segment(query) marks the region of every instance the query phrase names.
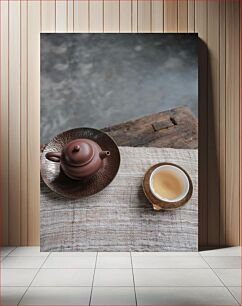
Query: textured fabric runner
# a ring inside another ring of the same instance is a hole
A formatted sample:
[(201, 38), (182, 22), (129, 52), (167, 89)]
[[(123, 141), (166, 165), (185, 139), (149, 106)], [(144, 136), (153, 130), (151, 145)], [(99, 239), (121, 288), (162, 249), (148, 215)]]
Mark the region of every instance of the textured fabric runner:
[[(50, 190), (45, 184), (41, 181), (41, 251), (48, 251), (198, 251), (198, 157), (197, 150), (174, 149), (164, 148), (120, 147), (121, 163), (117, 176), (109, 186), (101, 192), (88, 198), (77, 200), (70, 200), (59, 196)], [(146, 199), (142, 189), (142, 180), (147, 168), (159, 162), (172, 162), (178, 164), (186, 170), (192, 179), (194, 188), (192, 198), (185, 206), (173, 211), (154, 211), (151, 204)]]

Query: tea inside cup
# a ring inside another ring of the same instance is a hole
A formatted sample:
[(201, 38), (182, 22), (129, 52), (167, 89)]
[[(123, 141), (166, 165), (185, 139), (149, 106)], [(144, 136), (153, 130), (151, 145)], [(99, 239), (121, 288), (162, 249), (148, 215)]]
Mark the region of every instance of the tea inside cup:
[(189, 180), (186, 174), (183, 170), (178, 167), (171, 165), (162, 165), (156, 168), (151, 174), (149, 183), (152, 194), (159, 200), (168, 202), (172, 203), (181, 201), (185, 198), (189, 191)]

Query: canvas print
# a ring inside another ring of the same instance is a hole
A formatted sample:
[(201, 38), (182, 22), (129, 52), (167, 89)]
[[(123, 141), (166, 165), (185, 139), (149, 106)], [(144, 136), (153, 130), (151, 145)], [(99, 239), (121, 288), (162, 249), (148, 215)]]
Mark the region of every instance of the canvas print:
[(41, 197), (40, 201), (41, 235), (41, 251), (198, 251), (198, 56), (197, 47), (198, 39), (196, 34), (57, 34), (41, 34)]

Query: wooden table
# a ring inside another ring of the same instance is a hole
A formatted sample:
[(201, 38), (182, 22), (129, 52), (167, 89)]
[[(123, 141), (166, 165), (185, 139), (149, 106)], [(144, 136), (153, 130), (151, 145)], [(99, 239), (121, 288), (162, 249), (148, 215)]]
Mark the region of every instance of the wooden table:
[[(102, 129), (102, 131), (107, 132), (116, 142), (120, 146), (128, 146), (165, 147), (173, 148), (194, 149), (198, 149), (198, 122), (196, 118), (188, 107), (183, 106), (170, 110), (150, 115), (123, 123)], [(44, 146), (43, 144), (40, 149), (43, 150)]]
[(150, 115), (131, 121), (130, 121), (102, 129), (113, 137), (119, 146), (133, 146), (166, 147), (174, 148), (193, 149), (198, 148), (198, 122), (197, 120), (188, 107), (184, 106), (175, 109)]
[[(168, 251), (197, 251), (198, 227), (197, 173), (197, 150), (190, 150), (189, 157), (194, 156), (188, 163), (182, 154), (174, 151), (169, 160), (179, 164), (192, 173), (194, 189), (193, 198), (188, 204), (176, 211), (155, 212), (144, 196), (138, 174), (127, 174), (127, 169), (121, 171), (119, 186), (125, 186), (125, 192), (112, 194), (105, 198), (105, 190), (96, 201), (92, 197), (78, 200), (72, 200), (58, 196), (53, 192), (41, 181), (41, 204), (40, 208), (41, 224), (41, 250), (46, 251)], [(102, 129), (112, 136), (119, 146), (129, 146), (125, 149), (133, 150), (129, 147), (160, 147), (186, 149), (196, 149), (198, 145), (198, 121), (187, 107), (180, 107), (172, 110), (151, 115)], [(140, 167), (140, 155), (134, 156), (134, 151), (130, 156), (132, 165), (138, 160), (137, 167)], [(120, 197), (121, 206), (114, 205), (110, 199)], [(164, 150), (162, 158), (167, 158)], [(152, 160), (152, 164), (159, 162)], [(113, 185), (110, 192), (115, 189)]]

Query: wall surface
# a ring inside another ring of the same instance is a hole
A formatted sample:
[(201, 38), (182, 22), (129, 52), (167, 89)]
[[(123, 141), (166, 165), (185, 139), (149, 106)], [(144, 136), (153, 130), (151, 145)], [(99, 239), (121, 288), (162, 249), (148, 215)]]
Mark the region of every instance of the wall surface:
[(199, 237), (200, 246), (239, 245), (240, 205), (239, 183), (240, 141), (239, 129), (240, 125), (240, 18), (240, 0), (220, 0), (109, 0), (2, 0), (0, 5), (1, 63), (1, 188), (2, 203), (1, 212), (3, 220), (1, 229), (3, 244), (16, 245), (39, 245), (39, 199), (40, 191), (39, 166), (40, 118), (40, 32), (198, 32), (200, 39), (199, 89), (200, 151), (199, 157), (200, 165)]
[(179, 107), (184, 105), (188, 106), (196, 117), (198, 116), (198, 40), (197, 34), (181, 33), (177, 34), (169, 33), (164, 34), (156, 33), (108, 33), (47, 33), (42, 33), (40, 38), (41, 50), (40, 56), (41, 82), (41, 93), (40, 140), (42, 144), (47, 143), (54, 137), (62, 131), (82, 126), (87, 126), (100, 129), (141, 117)]

